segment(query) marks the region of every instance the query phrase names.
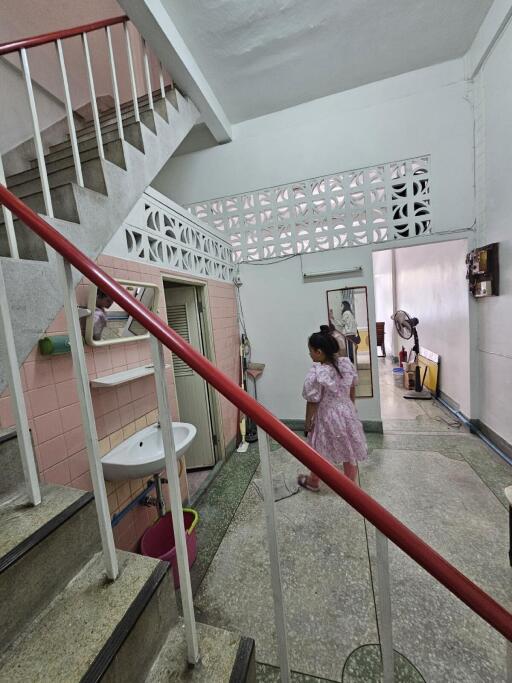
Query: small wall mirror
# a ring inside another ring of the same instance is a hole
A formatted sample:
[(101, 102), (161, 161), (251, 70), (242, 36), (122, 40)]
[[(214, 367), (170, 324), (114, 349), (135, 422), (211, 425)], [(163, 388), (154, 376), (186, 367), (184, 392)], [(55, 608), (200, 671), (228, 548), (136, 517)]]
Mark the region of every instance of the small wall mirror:
[(361, 398), (373, 396), (371, 356), (369, 333), (369, 325), (366, 287), (349, 288), (327, 291), (327, 303), (329, 323), (341, 334), (336, 336), (340, 344), (342, 355), (350, 357), (356, 368), (359, 376), (359, 382), (356, 388), (356, 396)]
[[(101, 346), (147, 339), (149, 335), (144, 328), (111, 299), (103, 294), (95, 285), (90, 285), (88, 308), (93, 313), (87, 318), (85, 330), (85, 340), (87, 344), (94, 346)], [(155, 284), (122, 280), (116, 281), (123, 286), (126, 290), (153, 312), (157, 309), (159, 289)]]

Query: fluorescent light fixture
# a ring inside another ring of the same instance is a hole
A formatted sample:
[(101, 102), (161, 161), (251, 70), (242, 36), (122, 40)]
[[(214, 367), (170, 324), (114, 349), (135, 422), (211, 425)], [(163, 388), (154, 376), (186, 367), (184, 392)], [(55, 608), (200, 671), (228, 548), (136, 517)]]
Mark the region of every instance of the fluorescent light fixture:
[(334, 279), (344, 277), (355, 276), (363, 274), (363, 269), (360, 265), (352, 268), (341, 270), (326, 271), (308, 272), (303, 272), (303, 281), (322, 279)]

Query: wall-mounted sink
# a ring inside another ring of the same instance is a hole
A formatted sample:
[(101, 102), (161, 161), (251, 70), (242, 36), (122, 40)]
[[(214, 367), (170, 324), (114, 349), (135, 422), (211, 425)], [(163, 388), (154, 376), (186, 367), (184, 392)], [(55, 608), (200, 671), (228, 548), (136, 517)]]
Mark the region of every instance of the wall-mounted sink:
[[(118, 480), (135, 479), (158, 474), (165, 469), (162, 435), (159, 426), (155, 423), (136, 433), (117, 446), (101, 459), (105, 480)], [(177, 460), (183, 457), (195, 437), (197, 432), (196, 427), (188, 423), (176, 422), (172, 424), (174, 436)]]

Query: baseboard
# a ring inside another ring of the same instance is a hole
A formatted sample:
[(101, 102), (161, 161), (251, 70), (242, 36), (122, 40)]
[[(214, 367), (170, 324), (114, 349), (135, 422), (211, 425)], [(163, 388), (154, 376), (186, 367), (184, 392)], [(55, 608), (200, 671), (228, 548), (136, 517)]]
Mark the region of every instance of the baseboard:
[(512, 445), (504, 439), (494, 431), (479, 420), (477, 419), (472, 419), (470, 424), (477, 429), (495, 445), (499, 449), (506, 455), (512, 459)]
[[(383, 425), (381, 420), (362, 420), (363, 427), (365, 432), (370, 433), (383, 433)], [(288, 427), (293, 431), (302, 432), (304, 431), (305, 421), (300, 419), (282, 419), (281, 421)]]
[(460, 411), (460, 404), (455, 401), (452, 397), (441, 390), (439, 390), (438, 393), (438, 397), (444, 401), (446, 403), (447, 403), (451, 410), (458, 412)]

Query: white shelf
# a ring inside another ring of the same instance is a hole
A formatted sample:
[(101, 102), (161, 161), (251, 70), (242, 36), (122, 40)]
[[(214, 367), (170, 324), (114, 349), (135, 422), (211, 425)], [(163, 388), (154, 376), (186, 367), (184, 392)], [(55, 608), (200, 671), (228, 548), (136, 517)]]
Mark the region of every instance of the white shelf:
[(119, 372), (89, 380), (91, 387), (110, 387), (123, 384), (140, 378), (154, 374), (154, 366), (140, 366), (142, 367), (133, 368), (129, 370)]

